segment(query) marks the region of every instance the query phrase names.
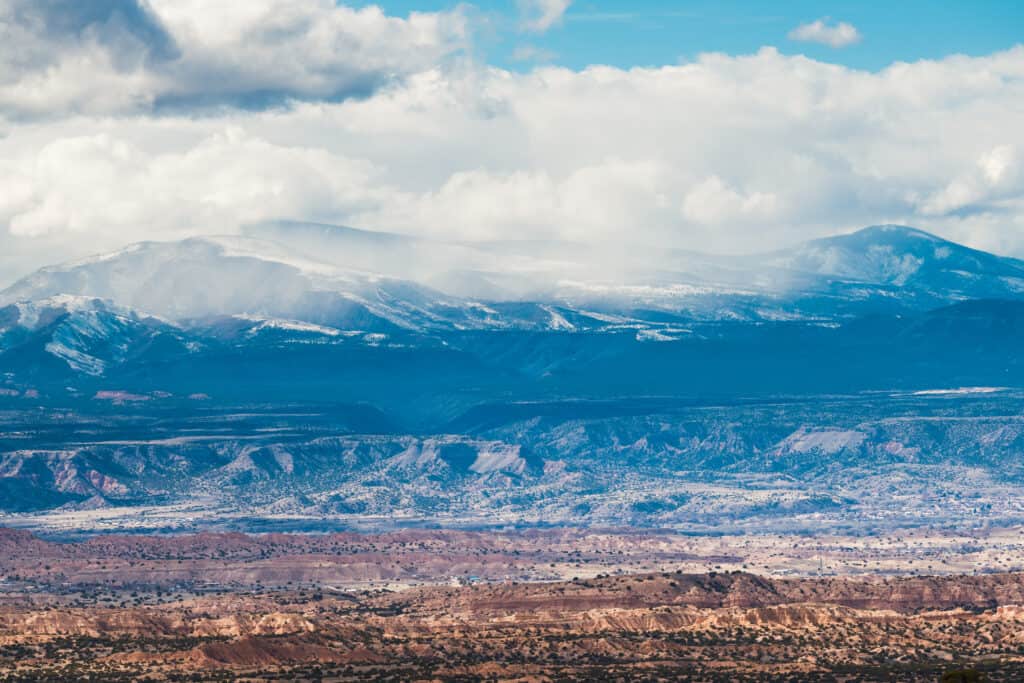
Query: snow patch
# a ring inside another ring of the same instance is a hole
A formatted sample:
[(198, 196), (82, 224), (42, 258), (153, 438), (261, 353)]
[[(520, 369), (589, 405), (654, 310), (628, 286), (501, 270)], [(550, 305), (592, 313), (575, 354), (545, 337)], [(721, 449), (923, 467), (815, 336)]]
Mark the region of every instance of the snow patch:
[(958, 395), (981, 394), (987, 394), (1005, 391), (1006, 387), (961, 387), (959, 388), (924, 390), (913, 392), (913, 395), (923, 396), (942, 395)]
[(59, 342), (51, 342), (45, 345), (45, 351), (63, 360), (74, 370), (94, 376), (101, 376), (105, 371), (107, 366), (105, 362), (100, 359), (71, 348)]
[(680, 337), (691, 333), (689, 329), (673, 328), (665, 328), (663, 329), (642, 329), (637, 331), (636, 336), (637, 342), (669, 342), (678, 341)]
[(341, 336), (341, 331), (334, 328), (296, 320), (258, 317), (246, 314), (232, 316), (237, 319), (258, 323), (248, 334), (254, 334), (262, 330), (269, 329), (311, 333), (334, 337)]
[(576, 327), (571, 323), (560, 313), (551, 306), (541, 306), (541, 308), (549, 314), (550, 318), (548, 325), (549, 329), (556, 330), (575, 331)]
[(800, 429), (779, 443), (778, 450), (788, 452), (802, 453), (817, 452), (825, 454), (834, 454), (846, 449), (859, 448), (865, 440), (867, 435), (862, 432), (851, 430), (831, 430), (811, 431)]

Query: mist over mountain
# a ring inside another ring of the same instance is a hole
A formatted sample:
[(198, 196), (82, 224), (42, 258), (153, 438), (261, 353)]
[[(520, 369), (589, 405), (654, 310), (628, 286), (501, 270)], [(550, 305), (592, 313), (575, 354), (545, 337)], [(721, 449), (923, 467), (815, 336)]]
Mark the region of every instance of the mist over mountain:
[(521, 321), (503, 320), (499, 314), (470, 314), (465, 307), (495, 303), (532, 303), (631, 314), (647, 309), (693, 319), (835, 319), (878, 312), (919, 311), (966, 299), (1024, 297), (1024, 262), (970, 249), (914, 229), (898, 226), (879, 226), (766, 254), (732, 257), (638, 247), (630, 249), (559, 242), (493, 242), (455, 243), (320, 224), (280, 222), (249, 226), (244, 236), (191, 238), (178, 242), (145, 242), (86, 260), (43, 268), (0, 292), (0, 302), (9, 304), (66, 294), (97, 298), (177, 321), (221, 315), (252, 314), (325, 322), (340, 301), (408, 329), (434, 324), (516, 326)]
[[(675, 251), (639, 250), (621, 253), (564, 243), (450, 243), (315, 224), (277, 223), (252, 227), (245, 236), (139, 243), (110, 254), (41, 269), (0, 293), (0, 356), (10, 385), (52, 384), (62, 396), (67, 382), (148, 390), (239, 396), (347, 397), (401, 408), (407, 419), (447, 419), (476, 401), (564, 395), (601, 398), (637, 394), (688, 395), (943, 387), (955, 381), (1003, 385), (1018, 377), (1015, 340), (1024, 300), (1024, 262), (966, 248), (911, 228), (884, 225), (759, 256), (723, 257)], [(450, 396), (427, 410), (421, 405), (427, 395)]]

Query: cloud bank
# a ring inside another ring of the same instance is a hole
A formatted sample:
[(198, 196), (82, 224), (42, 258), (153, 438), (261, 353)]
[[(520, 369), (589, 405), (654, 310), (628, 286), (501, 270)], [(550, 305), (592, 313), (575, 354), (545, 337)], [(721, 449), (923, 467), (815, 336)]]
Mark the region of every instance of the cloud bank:
[[(561, 239), (666, 245), (724, 252), (751, 252), (885, 221), (912, 224), (981, 248), (1024, 255), (1024, 130), (1019, 124), (1024, 92), (1024, 49), (891, 66), (878, 72), (859, 71), (766, 48), (749, 55), (708, 54), (680, 65), (625, 70), (598, 65), (579, 71), (547, 66), (520, 74), (449, 56), (470, 30), (458, 14), (389, 18), (376, 9), (353, 10), (330, 2), (221, 4), (230, 17), (208, 17), (188, 2), (153, 1), (145, 5), (123, 2), (64, 16), (8, 2), (3, 10), (29, 12), (2, 30), (31, 34), (43, 45), (73, 35), (60, 52), (2, 50), (7, 80), (0, 89), (0, 263), (0, 280), (6, 280), (58, 255), (78, 255), (141, 240), (237, 231), (244, 223), (273, 219), (311, 220), (455, 239)], [(321, 20), (338, 26), (305, 51), (295, 46), (319, 34)], [(255, 93), (288, 103), (269, 107)], [(182, 64), (212, 65), (209, 72)]]

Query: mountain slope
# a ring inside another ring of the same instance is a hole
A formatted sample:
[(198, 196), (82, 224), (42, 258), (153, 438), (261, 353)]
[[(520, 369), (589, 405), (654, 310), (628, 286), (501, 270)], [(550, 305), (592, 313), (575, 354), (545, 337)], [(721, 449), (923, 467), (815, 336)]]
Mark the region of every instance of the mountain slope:
[(121, 306), (177, 321), (236, 315), (251, 315), (304, 321), (336, 328), (375, 332), (417, 331), (458, 326), (484, 326), (489, 324), (486, 311), (411, 282), (338, 267), (299, 256), (274, 243), (240, 237), (190, 238), (179, 242), (135, 244), (121, 251), (86, 260), (42, 269), (0, 292), (0, 304), (34, 301), (64, 294), (109, 300)]
[(537, 241), (519, 242), (444, 243), (397, 234), (373, 233), (337, 226), (284, 222), (250, 227), (248, 233), (295, 248), (299, 253), (348, 267), (369, 268), (431, 284), (451, 294), (495, 301), (531, 301), (635, 316), (635, 311), (658, 311), (701, 320), (738, 319), (846, 318), (862, 314), (920, 311), (971, 298), (1024, 298), (1024, 262), (968, 248), (916, 229), (893, 225), (873, 226), (851, 233), (812, 241), (770, 253), (745, 256), (716, 256), (681, 250)]
[(884, 225), (869, 227), (850, 234), (810, 241), (794, 248), (766, 255), (764, 263), (792, 271), (810, 273), (836, 279), (919, 290), (950, 298), (988, 298), (1024, 296), (1024, 261), (995, 255), (959, 245), (923, 231), (903, 226)]
[(35, 368), (45, 375), (79, 374), (98, 376), (127, 363), (144, 359), (145, 354), (159, 348), (164, 352), (184, 353), (189, 345), (186, 333), (163, 320), (138, 314), (134, 311), (94, 298), (59, 295), (33, 302), (16, 304), (0, 308), (0, 363), (7, 367), (23, 369)]

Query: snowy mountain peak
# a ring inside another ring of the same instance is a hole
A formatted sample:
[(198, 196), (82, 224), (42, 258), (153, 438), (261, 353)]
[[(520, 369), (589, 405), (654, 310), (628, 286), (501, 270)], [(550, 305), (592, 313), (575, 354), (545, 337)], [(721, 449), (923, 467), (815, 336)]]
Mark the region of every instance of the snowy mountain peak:
[[(872, 313), (930, 309), (969, 298), (1024, 299), (1024, 262), (977, 251), (907, 226), (879, 225), (848, 234), (811, 241), (769, 254), (746, 257), (704, 257), (675, 251), (617, 254), (618, 264), (586, 263), (587, 258), (606, 258), (608, 253), (580, 249), (573, 264), (553, 259), (543, 247), (527, 252), (495, 243), (469, 247), (321, 225), (273, 224), (240, 236), (197, 237), (174, 242), (143, 242), (109, 254), (39, 270), (0, 293), (0, 304), (43, 302), (61, 296), (103, 301), (181, 324), (239, 315), (313, 325), (321, 329), (383, 333), (486, 329), (556, 329), (575, 331), (613, 328), (612, 319), (646, 327), (673, 326), (692, 320), (834, 320)], [(446, 294), (434, 289), (440, 267), (459, 266), (462, 291)]]
[(924, 240), (932, 242), (946, 242), (948, 241), (931, 233), (909, 226), (894, 224), (880, 224), (863, 228), (840, 237), (864, 239), (870, 241), (886, 241), (904, 243), (908, 240)]
[(946, 291), (955, 298), (969, 298), (1013, 295), (1024, 291), (1024, 262), (980, 251), (952, 242), (918, 229), (895, 225), (881, 225), (866, 228), (852, 233), (814, 240), (770, 255), (765, 259), (769, 264), (790, 270), (846, 280), (889, 286), (918, 288), (930, 292)]
[(332, 329), (381, 332), (485, 326), (472, 302), (448, 296), (415, 282), (320, 262), (290, 249), (284, 244), (243, 236), (189, 238), (176, 242), (147, 242), (97, 257), (42, 269), (0, 292), (0, 305), (38, 301), (64, 295), (107, 300), (141, 313), (179, 322), (236, 315), (247, 315), (308, 323)]

